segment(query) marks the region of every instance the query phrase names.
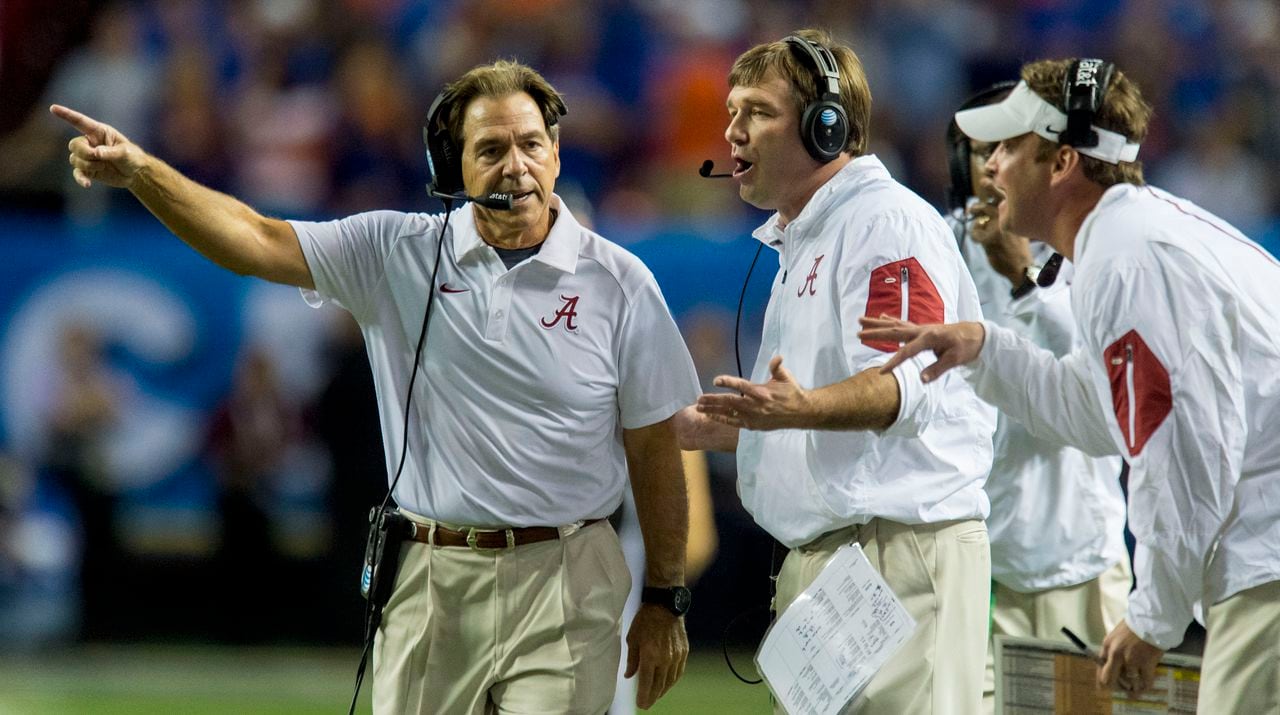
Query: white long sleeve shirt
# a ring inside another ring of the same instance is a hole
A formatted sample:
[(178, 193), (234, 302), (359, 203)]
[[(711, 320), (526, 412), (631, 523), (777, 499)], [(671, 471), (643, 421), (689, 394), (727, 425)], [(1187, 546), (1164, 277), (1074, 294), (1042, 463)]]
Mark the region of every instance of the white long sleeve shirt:
[[(1003, 412), (998, 416), (992, 470), (985, 487), (992, 506), (987, 522), (991, 546), (992, 578), (1012, 590), (1027, 593), (1084, 583), (1128, 556), (1123, 537), (1125, 506), (1118, 479), (1121, 466), (1120, 457), (1091, 457), (1058, 441), (1038, 438)], [(1072, 265), (1065, 263), (1052, 287), (1035, 289), (1019, 300), (1011, 298), (1009, 281), (991, 267), (984, 248), (973, 240), (965, 240), (960, 249), (972, 275), (986, 319), (1021, 336), (1060, 357), (1071, 351), (1076, 333), (1071, 304)], [(1053, 252), (1044, 243), (1033, 243), (1034, 260), (1042, 265)]]
[[(977, 296), (949, 230), (934, 208), (893, 180), (878, 159), (866, 155), (853, 160), (815, 193), (801, 213), (782, 229), (777, 214), (753, 234), (779, 253), (780, 264), (766, 312), (760, 351), (751, 376), (754, 382), (768, 381), (770, 358), (779, 354), (800, 384), (811, 388), (834, 384), (887, 361), (898, 345), (865, 345), (858, 337), (860, 316), (886, 313), (926, 323), (981, 319)], [(741, 431), (737, 453), (740, 497), (757, 522), (786, 546), (800, 546), (829, 531), (881, 517), (909, 525), (987, 516), (988, 502), (982, 486), (990, 467), (995, 411), (980, 401), (961, 377), (951, 375), (925, 386), (918, 375), (926, 360), (919, 357), (895, 369), (901, 404), (895, 423), (884, 432), (817, 430)]]
[(1073, 304), (1083, 346), (1061, 360), (991, 323), (972, 377), (979, 393), (1026, 423), (1033, 432), (1072, 443), (1092, 453), (1121, 452), (1130, 462), (1129, 522), (1137, 541), (1135, 560), (1136, 591), (1131, 596), (1126, 621), (1139, 638), (1165, 650), (1177, 644), (1202, 605), (1212, 605), (1246, 589), (1280, 579), (1280, 321), (1280, 263), (1221, 219), (1159, 189), (1122, 184), (1108, 189), (1077, 233)]

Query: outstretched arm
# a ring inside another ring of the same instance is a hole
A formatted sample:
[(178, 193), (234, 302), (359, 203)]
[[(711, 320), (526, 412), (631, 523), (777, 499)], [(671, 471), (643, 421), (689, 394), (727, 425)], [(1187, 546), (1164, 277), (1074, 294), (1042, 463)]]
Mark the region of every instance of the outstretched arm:
[(1099, 401), (1090, 377), (1085, 355), (1072, 353), (1060, 358), (1012, 331), (996, 325), (973, 322), (923, 326), (888, 318), (862, 318), (864, 329), (860, 334), (868, 339), (904, 342), (903, 348), (880, 370), (886, 370), (925, 350), (932, 350), (938, 360), (921, 372), (922, 381), (931, 382), (953, 367), (970, 364), (976, 369), (967, 377), (978, 396), (1016, 420), (1036, 437), (1077, 448), (1093, 456), (1112, 456), (1117, 450), (1106, 423), (1104, 407)]
[(286, 221), (265, 217), (235, 198), (197, 184), (157, 158), (148, 154), (114, 128), (66, 107), (54, 104), (49, 111), (82, 133), (68, 144), (69, 160), (76, 182), (87, 188), (94, 181), (129, 190), (173, 233), (213, 262), (237, 273), (305, 288), (314, 288), (314, 282), (293, 228)]

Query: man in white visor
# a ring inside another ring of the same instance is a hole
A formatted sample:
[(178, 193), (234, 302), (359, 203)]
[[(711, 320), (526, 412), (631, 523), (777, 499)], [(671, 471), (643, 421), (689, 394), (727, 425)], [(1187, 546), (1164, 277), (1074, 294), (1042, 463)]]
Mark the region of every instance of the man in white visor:
[(1202, 713), (1280, 713), (1280, 438), (1280, 263), (1226, 222), (1189, 202), (1144, 184), (1137, 154), (1151, 111), (1131, 80), (1099, 60), (1038, 61), (1023, 67), (1022, 81), (1003, 102), (957, 113), (957, 124), (970, 138), (999, 143), (988, 164), (996, 188), (1005, 195), (999, 214), (1000, 228), (1046, 242), (1074, 263), (1073, 308), (1082, 344), (1062, 359), (990, 322), (923, 327), (888, 319), (864, 319), (864, 338), (907, 343), (883, 370), (927, 349), (938, 359), (921, 374), (928, 381), (963, 363), (978, 394), (1021, 422), (1033, 433), (1099, 455), (1119, 452), (1130, 462), (1129, 519), (1137, 541), (1134, 569), (1137, 583), (1124, 618), (1103, 641), (1099, 681), (1138, 693), (1151, 687), (1161, 653), (1179, 644), (1193, 616), (1205, 622), (1208, 633), (1199, 698)]

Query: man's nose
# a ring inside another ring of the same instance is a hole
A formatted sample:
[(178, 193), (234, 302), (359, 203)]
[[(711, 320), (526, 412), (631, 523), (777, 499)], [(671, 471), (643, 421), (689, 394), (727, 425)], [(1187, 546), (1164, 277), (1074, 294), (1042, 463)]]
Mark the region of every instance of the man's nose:
[(982, 167), (984, 176), (994, 179), (998, 173), (1000, 165), (1006, 157), (1006, 151), (1004, 142), (998, 142), (992, 149)]
[(506, 156), (503, 165), (503, 175), (506, 177), (520, 177), (527, 173), (527, 166), (525, 158), (517, 148), (512, 147)]
[(745, 131), (736, 117), (731, 119), (726, 128), (724, 135), (726, 140), (732, 145), (740, 145), (746, 143), (747, 136)]

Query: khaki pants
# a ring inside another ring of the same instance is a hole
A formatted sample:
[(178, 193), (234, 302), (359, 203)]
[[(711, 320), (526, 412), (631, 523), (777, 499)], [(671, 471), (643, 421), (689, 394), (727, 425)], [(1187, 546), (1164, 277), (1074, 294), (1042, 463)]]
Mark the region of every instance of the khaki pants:
[[(994, 609), (992, 615), (992, 635), (1005, 635), (1063, 641), (1065, 637), (1060, 630), (1064, 625), (1096, 649), (1100, 647), (1103, 639), (1124, 616), (1132, 583), (1132, 573), (1127, 556), (1093, 579), (1080, 584), (1030, 593), (1017, 592), (996, 582), (994, 586)], [(988, 646), (983, 694), (984, 712), (994, 713), (993, 640)]]
[(907, 525), (874, 518), (869, 524), (837, 530), (788, 553), (778, 578), (776, 606), (780, 614), (815, 578), (840, 546), (858, 541), (869, 560), (918, 624), (912, 636), (885, 664), (847, 711), (864, 715), (968, 714), (980, 711), (982, 659), (986, 646), (990, 577), (990, 555), (985, 524), (978, 519), (919, 525)]
[(562, 538), (525, 545), (509, 550), (475, 550), (405, 542), (398, 577), (377, 636), (373, 658), (373, 710), (378, 714), (430, 713), (468, 715), (493, 713), (600, 715), (612, 700), (621, 649), (620, 622), (631, 579), (613, 528), (603, 520), (584, 528), (561, 527)]
[(1280, 581), (1272, 581), (1240, 592), (1210, 607), (1206, 624), (1207, 636), (1198, 700), (1200, 713), (1251, 715), (1280, 712)]

